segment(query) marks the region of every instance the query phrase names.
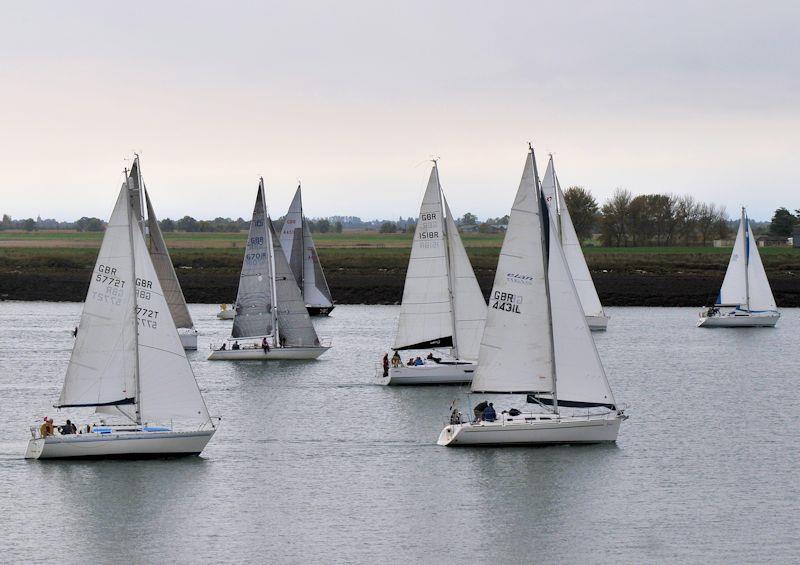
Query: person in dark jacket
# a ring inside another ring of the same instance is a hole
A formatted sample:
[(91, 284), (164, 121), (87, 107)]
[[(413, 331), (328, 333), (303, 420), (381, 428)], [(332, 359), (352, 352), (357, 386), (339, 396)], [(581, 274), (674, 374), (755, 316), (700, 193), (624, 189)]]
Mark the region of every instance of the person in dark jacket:
[(388, 353), (385, 353), (382, 360), (383, 372), (383, 377), (387, 377), (388, 376), (389, 368), (389, 360)]
[(490, 422), (496, 421), (497, 416), (492, 403), (489, 403), (483, 413), (483, 420)]
[(266, 337), (263, 337), (262, 340), (261, 346), (265, 355), (268, 354), (270, 349)]
[(483, 401), (475, 406), (473, 410), (475, 420), (473, 421), (477, 422), (482, 421), (484, 416), (484, 412), (488, 406), (488, 401)]

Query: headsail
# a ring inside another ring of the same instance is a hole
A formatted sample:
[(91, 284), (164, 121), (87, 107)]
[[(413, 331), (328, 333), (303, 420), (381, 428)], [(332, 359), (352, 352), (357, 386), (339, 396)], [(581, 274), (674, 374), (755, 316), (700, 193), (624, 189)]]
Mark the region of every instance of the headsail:
[(604, 316), (604, 312), (589, 270), (565, 200), (564, 195), (557, 177), (552, 156), (551, 155), (542, 183), (542, 191), (550, 207), (552, 214), (552, 221), (561, 241), (563, 251), (584, 311), (585, 316)]
[(320, 346), (318, 337), (311, 321), (302, 296), (289, 264), (274, 230), (271, 220), (267, 217), (268, 228), (271, 232), (274, 249), (273, 250), (275, 262), (275, 279), (277, 298), (277, 312), (279, 333), (281, 341), (285, 346)]
[(238, 290), (232, 334), (232, 338), (267, 336), (274, 332), (273, 314), (272, 267), (271, 250), (267, 233), (267, 219), (264, 202), (263, 179), (259, 185), (250, 225)]
[(130, 230), (131, 212), (127, 186), (123, 183), (105, 232), (85, 301), (79, 327), (59, 401), (59, 407), (133, 404), (137, 395), (135, 373), (134, 300), (134, 275), (132, 271)]
[(397, 332), (393, 350), (453, 346), (453, 317), (451, 306), (444, 226), (443, 207), (437, 169), (435, 164), (431, 171), (415, 231), (405, 282)]
[(318, 257), (311, 232), (303, 215), (301, 189), (299, 185), (287, 213), (280, 234), (280, 244), (288, 261), (296, 281), (302, 292), (306, 305), (327, 308), (333, 305), (331, 294)]

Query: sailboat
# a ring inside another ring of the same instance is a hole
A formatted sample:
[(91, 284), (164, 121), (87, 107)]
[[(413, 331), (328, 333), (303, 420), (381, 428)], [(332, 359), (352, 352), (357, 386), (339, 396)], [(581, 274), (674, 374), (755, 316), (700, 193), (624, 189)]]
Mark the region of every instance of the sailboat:
[(306, 307), (310, 316), (329, 315), (334, 307), (331, 295), (314, 243), (311, 232), (303, 214), (301, 188), (299, 184), (286, 216), (281, 231), (280, 240), (281, 246), (295, 278), (301, 290)]
[[(25, 458), (125, 457), (168, 456), (199, 454), (216, 431), (181, 343), (159, 276), (144, 239), (136, 204), (139, 195), (136, 182), (127, 173), (104, 235), (81, 316), (80, 329), (77, 335), (56, 409), (93, 408), (104, 417), (86, 433), (42, 436), (39, 428), (32, 427)], [(118, 425), (105, 423), (105, 416), (115, 416), (127, 423)]]
[(589, 329), (558, 233), (538, 183), (538, 176), (533, 148), (529, 147), (525, 168), (511, 212), (507, 231), (500, 255), (481, 344), (477, 370), (471, 388), (474, 393), (525, 394), (528, 402), (537, 404), (540, 411), (527, 413), (514, 409), (500, 413), (497, 418), (478, 418), (465, 423), (457, 412), (451, 413), (451, 423), (441, 431), (437, 444), (444, 445), (594, 443), (616, 441), (621, 421), (627, 417), (616, 403)]
[[(134, 161), (128, 176), (129, 185), (132, 186), (133, 206), (148, 247), (149, 253), (154, 266), (172, 317), (177, 328), (183, 347), (187, 350), (196, 350), (198, 335), (188, 308), (170, 256), (147, 190), (142, 177), (139, 156), (135, 155)], [(144, 200), (145, 208), (141, 207)]]
[(235, 315), (235, 309), (234, 305), (224, 303), (220, 305), (220, 310), (217, 312), (216, 317), (221, 320), (232, 320)]
[(267, 210), (263, 178), (259, 182), (240, 278), (231, 337), (220, 347), (213, 346), (209, 360), (316, 359), (331, 347), (321, 342), (311, 321), (298, 286), (275, 231)]
[(739, 227), (731, 256), (722, 286), (715, 304), (701, 312), (697, 326), (702, 327), (774, 327), (780, 317), (760, 256), (746, 212), (743, 206)]
[(418, 218), (405, 283), (396, 337), (393, 348), (396, 352), (408, 350), (450, 349), (449, 358), (436, 357), (431, 353), (421, 365), (400, 364), (389, 369), (382, 383), (394, 385), (470, 383), (476, 367), (481, 336), (486, 316), (486, 304), (460, 237), (439, 180), (438, 163), (434, 161)]
[(542, 191), (549, 205), (551, 220), (555, 225), (567, 263), (580, 299), (589, 328), (593, 331), (606, 331), (609, 319), (605, 313), (599, 298), (584, 256), (581, 245), (575, 230), (555, 169), (552, 155), (550, 155), (548, 165), (542, 183)]

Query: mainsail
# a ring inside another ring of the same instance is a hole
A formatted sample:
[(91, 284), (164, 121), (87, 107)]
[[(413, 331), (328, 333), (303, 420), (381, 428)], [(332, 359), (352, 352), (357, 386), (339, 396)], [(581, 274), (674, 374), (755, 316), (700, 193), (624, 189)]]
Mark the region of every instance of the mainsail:
[(734, 246), (726, 273), (717, 302), (720, 305), (738, 305), (741, 309), (752, 312), (776, 311), (777, 307), (758, 251), (755, 239), (744, 208), (742, 208), (742, 215)]
[(299, 185), (285, 218), (280, 234), (280, 244), (288, 261), (295, 279), (302, 292), (303, 297), (307, 306), (328, 308), (332, 306), (332, 297), (318, 257), (311, 232), (303, 215), (301, 189)]
[(88, 291), (78, 334), (59, 401), (58, 407), (93, 406), (105, 412), (117, 409), (138, 422), (209, 421), (209, 415), (184, 351), (141, 231), (134, 225), (140, 220), (132, 203), (136, 197), (129, 180), (122, 186), (106, 230)]
[(533, 393), (542, 403), (552, 403), (554, 396), (561, 406), (614, 406), (614, 399), (587, 323), (549, 208), (536, 183), (537, 175), (534, 153), (531, 148), (511, 212), (508, 228), (501, 252), (491, 296), (478, 364), (471, 390), (479, 392)]
[(486, 313), (486, 306), (471, 265), (442, 192), (436, 163), (434, 163), (420, 209), (407, 271), (394, 350), (437, 347), (451, 347), (455, 357), (467, 360), (477, 359), (478, 348)]
[(583, 308), (585, 316), (605, 316), (604, 312), (584, 256), (579, 239), (574, 228), (559, 181), (554, 168), (553, 159), (551, 155), (541, 186), (543, 194), (549, 205), (552, 215), (551, 220), (559, 236), (565, 257)]
[(188, 309), (186, 301), (179, 282), (161, 230), (148, 193), (142, 180), (139, 160), (137, 155), (128, 176), (128, 181), (131, 188), (134, 213), (137, 218), (143, 218), (140, 192), (144, 194), (146, 213), (145, 221), (142, 226), (143, 232), (147, 237), (149, 253), (165, 295), (175, 325), (179, 328), (193, 328), (194, 324)]
[(273, 294), (272, 251), (267, 233), (267, 217), (265, 208), (263, 178), (259, 185), (254, 207), (241, 271), (236, 304), (236, 314), (234, 318), (232, 333), (232, 338), (268, 336), (274, 333)]

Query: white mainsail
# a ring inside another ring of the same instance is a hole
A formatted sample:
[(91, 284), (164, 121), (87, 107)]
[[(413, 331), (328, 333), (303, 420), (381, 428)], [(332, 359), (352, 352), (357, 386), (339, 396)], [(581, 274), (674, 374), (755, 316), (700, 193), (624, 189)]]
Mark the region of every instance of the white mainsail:
[(267, 228), (263, 181), (261, 179), (259, 186), (251, 220), (238, 289), (232, 333), (232, 338), (269, 336), (274, 332), (272, 251), (267, 233)]
[(287, 213), (280, 234), (280, 244), (288, 261), (307, 306), (328, 308), (333, 305), (331, 294), (318, 256), (311, 232), (303, 214), (301, 188), (299, 185)]
[(462, 242), (441, 188), (437, 164), (434, 163), (421, 205), (406, 276), (394, 349), (417, 349), (433, 347), (452, 347), (454, 357), (465, 360), (476, 360), (486, 315), (486, 305)]
[(753, 312), (775, 311), (777, 307), (765, 272), (751, 227), (745, 209), (742, 207), (742, 214), (734, 246), (724, 280), (718, 297), (717, 304), (731, 305), (738, 305), (741, 309)]
[(134, 226), (140, 220), (133, 203), (138, 197), (129, 178), (122, 186), (101, 245), (81, 318), (80, 327), (59, 401), (58, 407), (93, 406), (104, 412), (120, 411), (138, 422), (209, 421), (209, 415), (184, 351), (141, 231)]
[(575, 231), (557, 175), (555, 171), (553, 159), (551, 154), (542, 183), (542, 191), (549, 205), (552, 215), (552, 221), (560, 239), (564, 254), (583, 308), (585, 316), (594, 316), (601, 317), (605, 315), (582, 250), (579, 239)]
[(478, 365), (472, 385), (473, 392), (535, 393), (543, 403), (551, 402), (554, 396), (561, 406), (614, 406), (614, 399), (587, 324), (578, 294), (548, 206), (536, 183), (537, 175), (533, 149), (529, 153), (510, 217), (492, 291)]

